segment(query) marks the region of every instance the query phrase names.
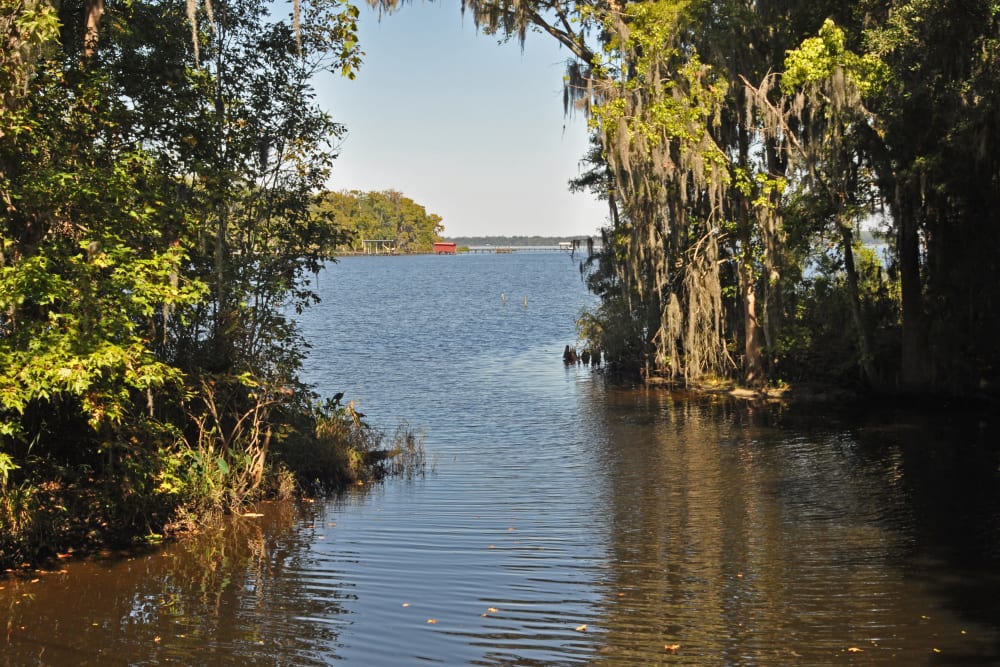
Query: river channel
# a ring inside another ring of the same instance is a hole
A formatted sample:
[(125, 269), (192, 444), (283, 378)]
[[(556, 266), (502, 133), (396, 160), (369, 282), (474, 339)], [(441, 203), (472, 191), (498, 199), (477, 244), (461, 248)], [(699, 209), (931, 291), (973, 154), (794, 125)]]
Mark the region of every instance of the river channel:
[(611, 387), (589, 368), (562, 365), (562, 348), (575, 340), (575, 318), (592, 301), (568, 252), (342, 259), (317, 276), (323, 302), (300, 317), (312, 348), (304, 375), (326, 396), (341, 391), (376, 425), (391, 432), (402, 421), (423, 434), (428, 460), (425, 474), (352, 490), (326, 502), (263, 505), (260, 514), (149, 553), (67, 563), (51, 574), (0, 584), (0, 665), (693, 665), (698, 667), (812, 665), (1000, 665), (1000, 451), (997, 424), (980, 414), (825, 407), (782, 409), (656, 390)]

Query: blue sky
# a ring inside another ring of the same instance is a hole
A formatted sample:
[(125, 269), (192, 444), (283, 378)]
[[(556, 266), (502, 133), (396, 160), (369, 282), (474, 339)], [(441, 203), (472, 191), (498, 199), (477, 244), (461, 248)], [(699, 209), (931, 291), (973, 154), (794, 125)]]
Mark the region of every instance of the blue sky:
[(530, 34), (523, 51), (516, 42), (499, 45), (497, 38), (477, 33), (469, 15), (463, 19), (456, 3), (414, 3), (380, 19), (367, 5), (361, 9), (360, 38), (366, 59), (355, 81), (327, 76), (317, 83), (320, 104), (349, 129), (329, 185), (333, 189), (381, 190), (394, 188), (444, 218), (445, 236), (500, 235), (592, 235), (603, 224), (607, 207), (589, 194), (569, 194), (566, 182), (579, 173), (579, 161), (587, 147), (586, 123), (582, 116), (563, 117), (561, 81), (568, 52), (546, 35)]

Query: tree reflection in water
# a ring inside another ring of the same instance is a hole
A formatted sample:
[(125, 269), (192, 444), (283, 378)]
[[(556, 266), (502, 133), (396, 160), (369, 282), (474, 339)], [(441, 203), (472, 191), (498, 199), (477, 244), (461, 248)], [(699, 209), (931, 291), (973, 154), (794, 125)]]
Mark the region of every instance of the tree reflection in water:
[(339, 580), (330, 567), (324, 567), (319, 582), (311, 548), (314, 523), (322, 518), (310, 505), (264, 504), (261, 517), (237, 517), (220, 527), (207, 528), (165, 549), (144, 554), (109, 554), (91, 561), (67, 563), (65, 569), (38, 578), (1, 582), (0, 605), (7, 615), (0, 665), (50, 664), (55, 665), (160, 664), (327, 665), (331, 648), (337, 644), (343, 599), (350, 596), (350, 585)]

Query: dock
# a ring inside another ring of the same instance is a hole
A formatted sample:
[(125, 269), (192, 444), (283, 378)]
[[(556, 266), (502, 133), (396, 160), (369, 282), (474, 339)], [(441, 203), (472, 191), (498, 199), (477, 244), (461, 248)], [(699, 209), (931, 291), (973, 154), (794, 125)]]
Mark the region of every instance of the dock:
[(489, 245), (485, 246), (469, 246), (467, 251), (471, 254), (509, 254), (517, 252), (567, 252), (571, 249), (560, 246), (552, 245), (524, 246), (496, 246)]

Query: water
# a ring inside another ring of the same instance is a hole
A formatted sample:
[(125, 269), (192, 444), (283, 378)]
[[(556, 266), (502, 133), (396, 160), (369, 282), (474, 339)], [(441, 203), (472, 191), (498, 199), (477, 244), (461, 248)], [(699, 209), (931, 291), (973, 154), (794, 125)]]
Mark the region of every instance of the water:
[(157, 551), (69, 564), (36, 580), (0, 582), (0, 664), (467, 665), (1000, 665), (1000, 465), (994, 425), (973, 417), (864, 412), (764, 410), (717, 399), (676, 396), (664, 391), (610, 388), (587, 369), (561, 365), (562, 348), (574, 340), (574, 319), (591, 302), (567, 253), (503, 255), (347, 258), (319, 276), (324, 302), (302, 319), (313, 345), (307, 376), (327, 395), (343, 390), (374, 423), (390, 431), (402, 420), (425, 433), (430, 466), (426, 477), (394, 480), (323, 503), (264, 506), (262, 518), (238, 518), (232, 525)]

